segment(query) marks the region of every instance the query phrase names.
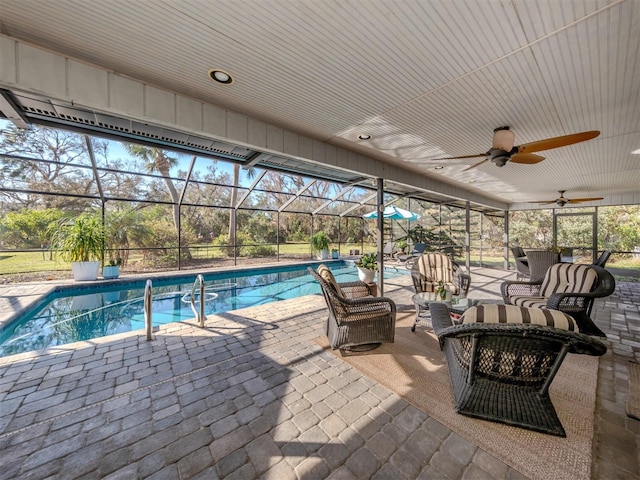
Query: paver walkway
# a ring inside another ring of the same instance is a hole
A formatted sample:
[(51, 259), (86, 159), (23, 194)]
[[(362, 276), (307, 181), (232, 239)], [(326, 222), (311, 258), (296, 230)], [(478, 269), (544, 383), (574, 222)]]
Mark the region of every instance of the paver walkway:
[[(270, 478), (274, 479), (355, 478), (399, 479), (436, 478), (524, 478), (518, 473), (314, 344), (312, 339), (320, 335), (326, 309), (322, 296), (315, 295), (209, 317), (206, 330), (187, 323), (162, 326), (150, 343), (138, 331), (53, 349), (45, 354), (23, 354), (0, 359), (0, 479), (90, 478), (217, 479)], [(640, 355), (640, 284), (624, 284), (612, 299), (599, 303), (594, 312), (597, 324), (609, 333), (610, 350), (600, 363), (594, 478), (637, 478), (639, 422), (624, 416), (626, 361)], [(473, 271), (472, 297), (485, 298), (496, 294), (496, 282), (510, 273), (479, 269)], [(399, 310), (413, 310), (409, 277), (390, 279), (385, 292), (397, 301)]]

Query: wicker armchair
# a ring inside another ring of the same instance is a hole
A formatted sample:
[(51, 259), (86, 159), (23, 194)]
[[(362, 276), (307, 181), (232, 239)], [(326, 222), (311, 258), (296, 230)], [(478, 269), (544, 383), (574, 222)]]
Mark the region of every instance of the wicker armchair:
[(595, 259), (594, 265), (604, 268), (612, 252), (608, 250), (604, 250), (596, 260)]
[(510, 248), (514, 257), (517, 273), (516, 279), (519, 280), (530, 277), (530, 271), (527, 258), (525, 253), (522, 247), (518, 246)]
[(413, 265), (411, 271), (413, 283), (416, 293), (425, 292), (433, 292), (437, 289), (439, 282), (443, 283), (447, 289), (455, 295), (461, 295), (466, 296), (470, 286), (471, 280), (470, 276), (460, 271), (460, 267), (447, 255), (443, 253), (425, 253), (418, 258)]
[(374, 348), (381, 343), (393, 343), (395, 331), (396, 309), (395, 303), (389, 298), (371, 296), (371, 290), (367, 284), (359, 281), (344, 283), (337, 283), (328, 267), (321, 265), (317, 272), (308, 266), (308, 271), (320, 285), (327, 305), (329, 314), (325, 324), (325, 332), (333, 349), (358, 350)]
[[(465, 323), (453, 326), (447, 305), (441, 303), (431, 303), (430, 310), (434, 330), (445, 353), (450, 374), (456, 413), (564, 437), (566, 433), (556, 413), (548, 393), (550, 385), (567, 353), (583, 354), (599, 356), (606, 352), (606, 346), (598, 340), (582, 334), (545, 325), (526, 323), (501, 323), (497, 318), (489, 319), (491, 309), (507, 311), (507, 322), (511, 322), (508, 309), (517, 309), (526, 313), (515, 312), (518, 318), (528, 317), (531, 309), (500, 305), (487, 305), (475, 307), (466, 312), (462, 319), (474, 309), (484, 308), (485, 323)], [(553, 314), (558, 320), (571, 327), (571, 318), (561, 312), (536, 310), (543, 315), (542, 321), (548, 321), (547, 314)]]
[(560, 254), (557, 252), (545, 250), (528, 250), (526, 255), (530, 272), (530, 281), (538, 281), (543, 279), (549, 267), (560, 262)]
[(551, 266), (543, 279), (536, 281), (506, 281), (501, 284), (501, 293), (505, 304), (509, 304), (533, 308), (544, 308), (562, 311), (572, 316), (576, 321), (581, 332), (590, 335), (605, 337), (604, 333), (594, 324), (590, 317), (595, 298), (607, 297), (615, 291), (615, 279), (608, 271), (603, 268), (593, 265), (559, 263)]

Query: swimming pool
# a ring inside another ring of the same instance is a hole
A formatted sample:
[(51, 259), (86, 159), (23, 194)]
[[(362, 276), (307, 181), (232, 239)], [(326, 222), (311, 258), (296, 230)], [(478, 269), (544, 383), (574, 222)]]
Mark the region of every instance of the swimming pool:
[[(135, 330), (144, 329), (144, 281), (107, 286), (103, 285), (67, 289), (50, 294), (41, 303), (7, 326), (0, 334), (0, 357)], [(307, 266), (318, 265), (314, 263), (253, 269), (244, 271), (228, 271), (205, 274), (205, 314), (210, 315), (321, 292), (320, 287), (307, 271)], [(194, 315), (190, 305), (190, 294), (196, 275), (153, 280), (153, 326), (192, 319)], [(357, 269), (349, 262), (331, 262), (330, 267), (339, 283), (357, 280)], [(406, 274), (408, 271), (390, 269), (385, 271), (385, 278)], [(194, 298), (198, 308), (199, 295)]]

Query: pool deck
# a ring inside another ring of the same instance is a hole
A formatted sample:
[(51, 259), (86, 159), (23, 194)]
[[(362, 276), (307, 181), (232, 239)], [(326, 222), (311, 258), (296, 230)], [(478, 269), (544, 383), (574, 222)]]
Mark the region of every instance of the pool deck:
[[(149, 343), (139, 331), (49, 349), (0, 358), (0, 479), (90, 478), (127, 479), (138, 478), (169, 479), (266, 478), (279, 479), (427, 479), (431, 478), (522, 479), (522, 475), (314, 344), (313, 339), (321, 335), (327, 308), (321, 295), (313, 295), (208, 317), (205, 330), (188, 322), (163, 325)], [(600, 359), (597, 396), (592, 479), (639, 479), (640, 422), (624, 414), (628, 388), (627, 362), (640, 360), (640, 283), (619, 283), (613, 297), (597, 301), (592, 317), (607, 334), (608, 353)], [(55, 286), (48, 284), (0, 285), (0, 313), (19, 311)], [(473, 268), (471, 298), (497, 298), (500, 281), (516, 277), (513, 272)], [(385, 295), (395, 299), (400, 313), (413, 312), (411, 279), (404, 275), (387, 281)]]

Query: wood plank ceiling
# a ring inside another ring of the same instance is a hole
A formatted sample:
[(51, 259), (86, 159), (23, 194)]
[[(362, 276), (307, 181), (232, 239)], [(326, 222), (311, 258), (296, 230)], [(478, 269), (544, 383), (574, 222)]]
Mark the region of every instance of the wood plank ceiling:
[[(558, 197), (557, 190), (567, 190), (566, 197), (607, 197), (596, 205), (620, 202), (640, 203), (640, 156), (630, 153), (640, 147), (640, 0), (411, 0), (245, 0), (241, 1), (163, 0), (105, 0), (97, 2), (22, 0), (0, 0), (0, 29), (2, 33), (191, 97), (232, 109), (297, 132), (431, 176), (442, 175), (464, 187), (515, 205)], [(509, 163), (501, 169), (489, 162), (475, 169), (462, 171), (481, 159), (437, 161), (433, 158), (484, 153), (491, 147), (493, 128), (508, 124), (515, 133), (515, 145), (587, 130), (601, 130), (600, 137), (577, 145), (540, 152), (547, 159), (535, 165)], [(214, 84), (206, 74), (213, 66), (230, 72), (236, 81), (230, 85)], [(369, 141), (358, 140), (358, 134), (372, 135)]]

